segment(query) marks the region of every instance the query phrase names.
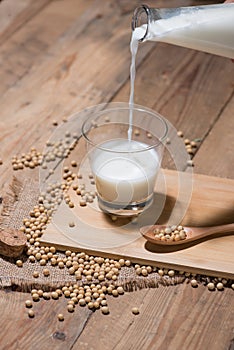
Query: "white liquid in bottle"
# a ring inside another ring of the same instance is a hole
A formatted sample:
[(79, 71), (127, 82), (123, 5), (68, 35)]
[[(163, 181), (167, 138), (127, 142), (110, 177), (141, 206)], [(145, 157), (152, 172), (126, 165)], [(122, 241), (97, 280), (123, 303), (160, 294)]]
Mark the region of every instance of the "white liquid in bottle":
[[(177, 15), (172, 16), (168, 18), (151, 21), (148, 27), (148, 33), (145, 40), (159, 41), (202, 51), (230, 58), (234, 58), (234, 4), (224, 4), (220, 5), (208, 5), (199, 7), (181, 8)], [(142, 25), (140, 28), (146, 32), (146, 25)]]

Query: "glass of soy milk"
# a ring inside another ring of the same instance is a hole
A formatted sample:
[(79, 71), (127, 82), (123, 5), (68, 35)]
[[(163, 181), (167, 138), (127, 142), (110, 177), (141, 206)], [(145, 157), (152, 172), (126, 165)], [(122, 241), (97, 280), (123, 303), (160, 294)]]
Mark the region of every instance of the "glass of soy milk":
[(123, 216), (134, 216), (138, 215), (148, 208), (153, 202), (155, 181), (160, 168), (164, 146), (168, 131), (168, 127), (166, 121), (157, 113), (147, 108), (136, 105), (130, 105), (126, 103), (110, 103), (105, 107), (93, 113), (91, 112), (82, 125), (82, 135), (86, 140), (90, 165), (95, 181), (97, 193), (98, 203), (101, 210), (112, 215)]

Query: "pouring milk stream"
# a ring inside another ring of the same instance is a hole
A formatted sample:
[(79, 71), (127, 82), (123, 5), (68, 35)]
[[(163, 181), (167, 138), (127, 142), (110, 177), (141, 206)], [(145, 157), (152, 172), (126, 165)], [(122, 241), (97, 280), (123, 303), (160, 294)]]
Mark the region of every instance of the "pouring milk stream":
[[(129, 116), (127, 115), (129, 123), (126, 140), (122, 139), (104, 142), (101, 148), (96, 150), (93, 165), (93, 171), (96, 177), (97, 188), (102, 205), (102, 209), (111, 212), (117, 208), (128, 208), (128, 207), (137, 209), (137, 204), (142, 202), (146, 207), (152, 202), (153, 190), (161, 159), (158, 153), (157, 147), (153, 148), (144, 143), (132, 139), (132, 130), (134, 123), (134, 96), (135, 62), (139, 42), (148, 40), (161, 41), (231, 58), (234, 58), (234, 4), (223, 4), (221, 5), (209, 5), (197, 7), (192, 7), (172, 9), (152, 9), (144, 5), (136, 9), (133, 16), (132, 25), (133, 31), (130, 46), (132, 57), (130, 72), (130, 81)], [(144, 112), (142, 115), (142, 125), (144, 125)], [(106, 148), (110, 152), (105, 152)]]
[(230, 58), (234, 58), (234, 3), (209, 5), (176, 8), (160, 9), (153, 9), (143, 5), (135, 10), (132, 21), (133, 36), (137, 37), (141, 36), (140, 41), (144, 41), (148, 40), (164, 42), (176, 45), (207, 52), (213, 54)]
[(146, 5), (139, 6), (134, 12), (132, 20), (132, 36), (130, 46), (132, 57), (130, 72), (130, 94), (129, 103), (130, 109), (129, 122), (128, 139), (131, 140), (133, 115), (131, 107), (134, 103), (135, 60), (138, 48), (138, 43), (144, 41), (156, 41), (168, 43), (209, 53), (234, 59), (234, 3), (227, 4), (223, 4), (209, 5), (175, 8), (160, 9), (150, 8)]

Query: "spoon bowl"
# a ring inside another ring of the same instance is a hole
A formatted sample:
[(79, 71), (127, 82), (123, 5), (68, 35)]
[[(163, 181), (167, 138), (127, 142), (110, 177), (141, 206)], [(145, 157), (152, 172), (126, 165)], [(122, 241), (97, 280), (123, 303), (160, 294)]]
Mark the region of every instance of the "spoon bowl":
[(156, 245), (165, 246), (176, 246), (191, 243), (189, 242), (198, 243), (201, 239), (204, 240), (209, 239), (217, 237), (224, 236), (230, 234), (234, 234), (234, 223), (224, 225), (208, 227), (183, 227), (184, 232), (185, 230), (186, 235), (185, 239), (177, 240), (179, 241), (169, 240), (161, 240), (155, 236), (155, 229), (165, 229), (167, 226), (159, 225), (152, 225), (144, 226), (140, 228), (140, 232), (145, 239), (150, 242)]

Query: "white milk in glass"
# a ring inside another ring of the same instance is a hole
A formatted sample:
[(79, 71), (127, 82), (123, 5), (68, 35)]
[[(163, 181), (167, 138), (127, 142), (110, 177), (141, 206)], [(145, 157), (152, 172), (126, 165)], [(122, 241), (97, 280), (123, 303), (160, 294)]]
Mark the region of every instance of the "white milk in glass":
[[(160, 160), (155, 148), (146, 149), (150, 146), (144, 143), (132, 140), (132, 127), (134, 119), (134, 93), (135, 71), (135, 63), (139, 40), (142, 36), (144, 30), (139, 28), (132, 33), (132, 37), (130, 45), (130, 49), (132, 57), (130, 71), (130, 86), (129, 109), (129, 125), (128, 132), (126, 136), (126, 140), (122, 139), (108, 141), (100, 145), (103, 148), (110, 149), (112, 152), (106, 152), (97, 148), (94, 153), (92, 164), (92, 170), (95, 176), (95, 180), (98, 194), (101, 199), (107, 202), (118, 205), (126, 205), (134, 203), (141, 203), (152, 198), (157, 174), (160, 166)], [(144, 125), (144, 119), (141, 124)]]
[[(179, 12), (171, 17), (162, 19), (158, 19), (149, 23), (148, 29), (148, 33), (145, 40), (159, 41), (194, 49), (230, 58), (234, 58), (234, 4), (219, 5), (185, 8), (181, 8)], [(140, 27), (135, 29), (135, 31), (144, 30), (146, 33), (146, 26), (145, 24)]]
[[(132, 56), (130, 71), (130, 86), (129, 109), (129, 125), (128, 132), (125, 139), (111, 140), (103, 143), (96, 148), (92, 157), (92, 171), (95, 177), (96, 186), (99, 197), (102, 200), (113, 205), (127, 206), (136, 203), (145, 203), (151, 200), (153, 196), (155, 183), (160, 165), (161, 159), (155, 149), (144, 143), (132, 140), (132, 127), (134, 123), (134, 92), (135, 70), (135, 63), (139, 40), (144, 33), (144, 29), (138, 28), (132, 33), (132, 37), (130, 45), (130, 49)], [(103, 150), (109, 148), (110, 152)], [(144, 119), (141, 124), (144, 125)]]
[[(136, 141), (131, 141), (129, 145), (129, 139), (125, 139), (113, 140), (105, 142), (100, 146), (103, 148), (111, 149), (111, 152), (101, 150), (97, 148), (93, 153), (92, 170), (95, 175), (95, 178), (97, 190), (102, 200), (116, 204), (122, 204), (127, 205), (133, 202), (141, 202), (148, 199), (153, 193), (156, 177), (160, 164), (158, 155), (154, 149), (147, 149), (149, 146), (143, 143)], [(129, 152), (125, 151), (129, 148)]]

